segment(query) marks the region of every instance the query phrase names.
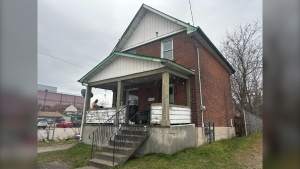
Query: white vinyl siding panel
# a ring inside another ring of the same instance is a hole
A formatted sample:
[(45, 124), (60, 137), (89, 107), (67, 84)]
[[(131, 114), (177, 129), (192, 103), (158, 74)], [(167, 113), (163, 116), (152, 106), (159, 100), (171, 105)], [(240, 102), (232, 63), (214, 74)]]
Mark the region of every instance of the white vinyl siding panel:
[[(170, 124), (178, 124), (191, 123), (191, 110), (189, 107), (176, 105), (170, 105), (169, 112), (169, 113)], [(152, 104), (151, 107), (151, 116), (150, 123), (153, 124), (160, 124), (160, 122), (162, 119), (162, 108), (161, 104)]]
[[(105, 109), (93, 110), (87, 111), (86, 118), (86, 123), (114, 123), (115, 118), (109, 119), (116, 114), (116, 109), (112, 108), (110, 109)], [(125, 122), (125, 118), (126, 108), (122, 110), (119, 115), (119, 121), (120, 123), (124, 123)]]
[[(124, 46), (123, 49), (129, 48), (136, 45), (156, 38), (159, 37), (174, 33), (182, 30), (186, 28), (178, 24), (164, 18), (152, 12), (148, 11), (138, 25), (133, 33)], [(157, 37), (156, 32), (158, 32), (158, 36)]]
[(164, 67), (161, 63), (157, 62), (150, 61), (132, 58), (126, 57), (122, 57), (120, 56), (115, 60), (104, 68), (99, 72), (89, 79), (89, 83), (91, 82), (95, 82), (99, 81), (113, 78), (120, 77), (137, 73), (141, 73), (141, 72), (153, 70), (158, 69)]

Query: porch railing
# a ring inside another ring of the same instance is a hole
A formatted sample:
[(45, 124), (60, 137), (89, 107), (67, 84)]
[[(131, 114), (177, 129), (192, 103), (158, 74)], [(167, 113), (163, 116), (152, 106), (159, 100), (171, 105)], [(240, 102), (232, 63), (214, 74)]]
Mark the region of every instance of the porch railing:
[(126, 105), (120, 108), (116, 113), (104, 122), (89, 135), (89, 139), (92, 139), (91, 157), (92, 158), (93, 158), (94, 152), (94, 147), (100, 146), (109, 140), (114, 135), (118, 128), (116, 125), (104, 125), (108, 122), (114, 121), (113, 120), (113, 119), (117, 114), (120, 115), (120, 112), (127, 107)]

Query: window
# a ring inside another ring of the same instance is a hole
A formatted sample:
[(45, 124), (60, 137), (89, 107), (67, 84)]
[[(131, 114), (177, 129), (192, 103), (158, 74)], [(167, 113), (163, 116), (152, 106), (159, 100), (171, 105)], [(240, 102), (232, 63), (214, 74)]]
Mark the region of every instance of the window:
[(161, 57), (163, 58), (172, 60), (173, 58), (173, 40), (171, 39), (165, 39), (167, 40), (163, 40), (161, 43)]

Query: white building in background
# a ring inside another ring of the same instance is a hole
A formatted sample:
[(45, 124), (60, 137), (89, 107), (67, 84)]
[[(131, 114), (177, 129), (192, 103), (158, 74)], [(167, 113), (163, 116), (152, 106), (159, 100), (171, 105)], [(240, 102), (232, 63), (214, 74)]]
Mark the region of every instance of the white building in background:
[(46, 90), (50, 92), (57, 92), (57, 87), (45, 85), (39, 84), (37, 84), (37, 89), (39, 90), (46, 91)]

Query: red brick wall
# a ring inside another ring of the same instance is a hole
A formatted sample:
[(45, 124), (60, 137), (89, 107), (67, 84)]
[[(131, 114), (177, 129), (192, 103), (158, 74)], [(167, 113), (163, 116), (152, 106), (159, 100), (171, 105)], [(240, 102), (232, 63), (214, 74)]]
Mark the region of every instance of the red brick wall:
[[(143, 109), (147, 104), (156, 103), (161, 103), (161, 82), (153, 82), (149, 83), (145, 83), (138, 87), (138, 105), (139, 111)], [(148, 101), (149, 96), (150, 97), (154, 97), (156, 99), (153, 101)]]
[[(200, 98), (199, 89), (197, 51), (196, 44), (200, 46), (200, 61), (203, 105), (207, 107), (204, 113), (204, 122), (206, 123), (210, 121), (215, 122), (215, 126), (227, 127), (230, 123), (230, 119), (233, 119), (233, 109), (230, 85), (230, 76), (226, 69), (192, 36), (187, 35), (185, 31), (184, 33), (177, 34), (173, 36), (173, 55), (175, 62), (188, 68), (195, 70), (195, 76), (190, 76), (190, 80), (192, 121), (197, 126), (201, 126)], [(136, 49), (137, 54), (145, 55), (149, 56), (160, 57), (160, 41), (156, 41), (149, 44), (142, 45)], [(174, 98), (175, 100), (175, 104), (186, 105), (185, 95), (185, 87), (180, 88), (180, 85), (177, 92), (184, 93)]]
[(203, 103), (206, 107), (207, 110), (205, 112), (204, 121), (207, 122), (211, 121), (215, 122), (215, 126), (230, 126), (230, 119), (234, 119), (232, 100), (230, 84), (230, 74), (225, 69), (206, 49), (201, 46), (200, 53), (201, 61), (202, 61), (201, 65), (202, 83), (203, 99)]
[(141, 47), (136, 48), (136, 54), (150, 56), (156, 57), (160, 57), (161, 53), (160, 48), (161, 48), (161, 44), (160, 40), (158, 41), (156, 41), (145, 45), (139, 46)]
[(173, 79), (175, 78), (170, 79), (170, 84), (174, 84), (174, 104), (177, 105), (182, 105), (186, 106), (187, 105), (186, 102), (187, 104), (186, 95), (186, 81), (184, 79), (180, 78), (176, 77), (178, 78)]
[[(142, 110), (147, 104), (156, 103), (160, 103), (162, 102), (161, 95), (162, 91), (161, 84), (161, 80), (156, 82), (145, 83), (139, 86), (135, 86), (138, 88), (138, 106), (139, 110)], [(170, 84), (174, 84), (174, 101), (176, 105), (186, 105), (186, 81), (180, 78), (174, 78), (176, 79), (171, 79), (171, 80)], [(150, 97), (154, 97), (156, 99), (153, 101), (148, 101), (149, 96)]]

